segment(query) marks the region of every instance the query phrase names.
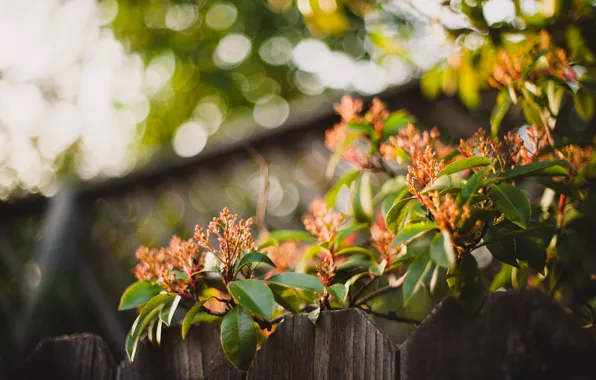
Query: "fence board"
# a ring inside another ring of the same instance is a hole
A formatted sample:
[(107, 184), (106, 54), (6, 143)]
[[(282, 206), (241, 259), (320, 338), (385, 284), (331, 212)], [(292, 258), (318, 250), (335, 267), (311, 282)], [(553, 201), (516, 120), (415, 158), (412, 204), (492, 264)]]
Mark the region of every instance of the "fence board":
[(56, 379), (73, 380), (78, 379), (99, 380), (114, 379), (116, 372), (116, 365), (105, 341), (100, 337), (93, 334), (78, 334), (74, 335), (48, 339), (40, 342), (25, 362), (22, 368), (22, 375), (18, 378), (31, 379)]
[[(356, 309), (322, 312), (315, 328), (305, 315), (288, 316), (277, 328), (264, 345), (248, 374), (248, 379), (253, 380), (278, 379), (328, 379), (332, 380), (349, 379), (364, 379), (395, 380), (397, 375), (396, 366), (397, 348), (390, 339), (379, 331), (365, 313)], [(312, 351), (315, 356), (300, 357), (302, 352)], [(294, 361), (291, 372), (288, 371), (285, 362)], [(286, 340), (288, 336), (294, 338), (294, 343)], [(376, 363), (377, 368), (369, 366), (369, 362)], [(371, 373), (363, 373), (367, 369)]]
[(119, 367), (117, 380), (149, 380), (168, 379), (177, 380), (198, 379), (221, 380), (241, 380), (241, 375), (228, 361), (221, 347), (219, 332), (219, 326), (211, 324), (202, 324), (191, 328), (185, 340), (182, 340), (179, 328), (169, 328), (164, 330), (160, 347), (145, 341), (139, 344), (134, 362), (132, 364), (126, 358)]
[(449, 298), (443, 301), (432, 314), (410, 337), (400, 348), (401, 356), (401, 380), (459, 379), (593, 379), (596, 375), (596, 346), (588, 332), (580, 327), (576, 319), (564, 311), (561, 306), (540, 290), (534, 290), (501, 292), (492, 295), (477, 317), (473, 318), (465, 315), (456, 300)]

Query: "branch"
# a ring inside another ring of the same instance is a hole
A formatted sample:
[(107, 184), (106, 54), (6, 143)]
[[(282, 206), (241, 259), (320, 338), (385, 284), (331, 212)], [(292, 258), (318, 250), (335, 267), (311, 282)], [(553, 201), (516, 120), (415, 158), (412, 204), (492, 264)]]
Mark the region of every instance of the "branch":
[(358, 290), (351, 298), (351, 303), (350, 301), (351, 306), (354, 306), (355, 305), (354, 301), (358, 299), (363, 292), (369, 287), (376, 278), (377, 277), (373, 275), (369, 280), (368, 282), (361, 286)]
[(374, 316), (398, 322), (403, 323), (413, 324), (417, 326), (420, 325), (422, 321), (414, 319), (403, 317), (398, 316), (395, 311), (387, 314), (371, 311), (373, 310), (367, 310), (363, 308), (359, 308), (362, 310)]
[(359, 306), (364, 304), (374, 298), (378, 296), (393, 290), (401, 286), (406, 276), (404, 275), (388, 285), (373, 292), (362, 298), (354, 303), (355, 306)]

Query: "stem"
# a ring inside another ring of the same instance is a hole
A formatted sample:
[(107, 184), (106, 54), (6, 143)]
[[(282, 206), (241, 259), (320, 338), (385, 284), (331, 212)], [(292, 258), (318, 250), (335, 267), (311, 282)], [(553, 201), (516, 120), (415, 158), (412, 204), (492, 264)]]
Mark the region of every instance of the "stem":
[(405, 275), (404, 275), (388, 285), (373, 292), (363, 297), (355, 302), (353, 306), (359, 306), (364, 304), (374, 298), (380, 295), (384, 294), (397, 288), (402, 285), (405, 278)]
[(362, 308), (359, 308), (362, 310), (374, 316), (398, 322), (403, 323), (413, 324), (417, 326), (421, 324), (422, 321), (399, 316), (394, 312), (389, 313), (387, 314), (376, 312)]
[(376, 278), (377, 277), (373, 275), (369, 280), (368, 282), (358, 289), (358, 290), (351, 298), (351, 303), (350, 301), (351, 306), (354, 306), (354, 301), (360, 297), (363, 292), (369, 287)]

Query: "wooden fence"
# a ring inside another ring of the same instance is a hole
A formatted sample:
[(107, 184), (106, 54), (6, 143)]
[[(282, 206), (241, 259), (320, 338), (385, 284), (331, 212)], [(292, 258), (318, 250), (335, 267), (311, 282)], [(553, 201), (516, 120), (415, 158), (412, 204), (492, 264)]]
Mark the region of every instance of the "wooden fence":
[[(335, 380), (345, 379), (420, 380), (445, 379), (558, 379), (587, 380), (596, 378), (596, 344), (589, 330), (579, 326), (579, 322), (548, 296), (537, 290), (500, 292), (492, 295), (479, 314), (473, 317), (467, 316), (454, 299), (446, 298), (401, 346), (394, 345), (388, 337), (381, 332), (363, 311), (352, 309), (322, 312), (315, 328), (305, 315), (288, 316), (265, 343), (245, 379), (300, 379)], [(179, 330), (172, 328), (165, 331), (160, 348), (143, 341), (138, 347), (136, 360), (130, 364), (126, 358), (117, 366), (105, 342), (98, 336), (85, 334), (54, 338), (41, 342), (27, 359), (15, 378), (42, 379), (145, 379), (243, 379), (242, 375), (229, 364), (220, 346), (218, 327), (206, 324), (193, 327), (186, 340), (181, 340)]]

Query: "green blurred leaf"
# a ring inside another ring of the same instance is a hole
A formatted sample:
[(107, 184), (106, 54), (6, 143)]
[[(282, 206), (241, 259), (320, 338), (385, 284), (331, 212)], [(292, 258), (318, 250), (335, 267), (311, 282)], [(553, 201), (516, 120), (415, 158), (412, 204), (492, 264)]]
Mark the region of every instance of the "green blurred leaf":
[(182, 324), (181, 330), (181, 334), (183, 339), (187, 336), (188, 332), (194, 321), (197, 314), (201, 309), (204, 303), (210, 298), (203, 300), (196, 303), (190, 308), (185, 317)]
[(422, 284), (425, 275), (432, 265), (429, 256), (428, 252), (423, 252), (417, 256), (408, 268), (405, 275), (406, 276), (402, 285), (403, 301), (404, 306), (406, 306), (411, 297)]
[(587, 92), (581, 89), (579, 89), (573, 96), (574, 103), (577, 114), (586, 122), (590, 121), (594, 115), (594, 100), (592, 96)]
[(352, 201), (352, 207), (356, 221), (360, 223), (368, 223), (372, 218), (373, 211), (374, 206), (373, 202), (372, 187), (370, 180), (370, 172), (363, 172), (362, 176), (357, 180)]
[(311, 234), (305, 231), (301, 230), (278, 230), (270, 233), (270, 237), (274, 239), (280, 243), (287, 241), (314, 241), (315, 237)]
[(392, 246), (394, 248), (396, 248), (404, 242), (408, 242), (425, 232), (439, 228), (433, 223), (427, 222), (423, 222), (421, 223), (416, 223), (408, 225), (397, 233), (393, 241)]
[(248, 312), (242, 306), (237, 306), (224, 317), (221, 326), (221, 343), (225, 354), (229, 361), (236, 367), (241, 370), (247, 370), (251, 365), (256, 353), (257, 345), (257, 335), (253, 320)]
[(473, 314), (477, 312), (484, 303), (488, 294), (488, 285), (484, 277), (478, 267), (475, 258), (470, 254), (465, 254), (459, 261), (456, 266), (449, 269), (447, 274), (448, 282), (452, 293), (458, 300), (465, 311), (469, 314)]
[(444, 230), (435, 235), (431, 242), (430, 249), (430, 258), (438, 265), (442, 267), (447, 268), (451, 267), (455, 263), (456, 255), (454, 251), (449, 233)]
[(511, 105), (511, 100), (507, 96), (505, 92), (500, 92), (496, 104), (493, 108), (490, 119), (491, 128), (491, 132), (492, 136), (496, 137), (497, 136), (503, 119), (507, 113)]
[(442, 86), (442, 72), (439, 65), (435, 67), (423, 74), (420, 81), (421, 90), (424, 95), (428, 98), (433, 99), (439, 96), (441, 92)]
[(471, 67), (465, 67), (464, 69), (459, 71), (458, 94), (461, 100), (468, 108), (472, 109), (476, 109), (480, 104), (479, 85), (480, 81), (475, 70)]
[(387, 262), (386, 260), (382, 260), (381, 263), (374, 265), (373, 265), (369, 267), (369, 271), (372, 275), (377, 276), (382, 276), (384, 272)]
[(250, 311), (260, 316), (266, 320), (271, 320), (275, 302), (273, 294), (267, 285), (263, 281), (254, 279), (248, 279), (246, 280), (239, 280), (228, 283), (228, 287), (229, 291), (236, 301)]
[(529, 125), (535, 125), (540, 128), (546, 128), (542, 118), (540, 109), (538, 109), (536, 105), (526, 99), (522, 99), (522, 107), (524, 115)]
[(514, 186), (508, 183), (501, 183), (493, 187), (490, 195), (494, 202), (496, 208), (504, 214), (505, 218), (517, 225), (525, 229), (527, 227), (531, 214), (531, 206), (529, 200), (523, 192)]
[(503, 288), (511, 283), (512, 268), (513, 267), (503, 262), (500, 270), (494, 278), (489, 288), (490, 292), (494, 292), (501, 288)]
[(383, 129), (383, 138), (386, 139), (397, 134), (399, 130), (411, 123), (416, 123), (416, 118), (403, 110), (399, 110), (390, 114), (385, 121)]
[(135, 308), (143, 305), (149, 301), (152, 298), (165, 289), (160, 286), (147, 281), (136, 281), (127, 288), (122, 295), (118, 309), (119, 310), (126, 310)]
[(558, 115), (565, 90), (563, 87), (556, 85), (556, 82), (552, 80), (548, 82), (546, 92), (550, 110), (554, 116)]
[(260, 246), (256, 249), (259, 251), (265, 248), (271, 247), (273, 246), (277, 247), (278, 245), (277, 241), (274, 238), (270, 237), (266, 240), (266, 241), (259, 245)]
[(443, 176), (448, 175), (476, 167), (491, 165), (491, 160), (486, 157), (474, 156), (476, 157), (470, 157), (457, 160), (450, 164), (442, 170), (439, 176)]
[(358, 223), (343, 228), (338, 231), (335, 244), (340, 246), (346, 238), (355, 233), (361, 230), (369, 227), (369, 223)]
[(310, 290), (322, 294), (324, 291), (324, 287), (320, 280), (316, 277), (308, 274), (287, 272), (272, 276), (265, 281), (276, 284), (283, 285), (295, 288), (304, 289)]
[(330, 208), (335, 206), (336, 200), (339, 193), (342, 187), (345, 186), (349, 187), (359, 176), (361, 172), (360, 170), (355, 170), (348, 173), (341, 177), (332, 187), (327, 193), (325, 197), (326, 205)]

